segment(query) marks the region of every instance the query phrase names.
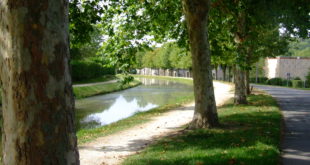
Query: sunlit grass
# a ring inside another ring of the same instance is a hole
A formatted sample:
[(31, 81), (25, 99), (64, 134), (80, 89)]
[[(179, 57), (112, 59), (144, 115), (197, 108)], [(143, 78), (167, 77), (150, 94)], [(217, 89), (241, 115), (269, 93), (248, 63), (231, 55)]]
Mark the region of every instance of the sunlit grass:
[(85, 80), (73, 82), (74, 85), (77, 84), (93, 83), (99, 82), (103, 82), (107, 81), (114, 80), (118, 79), (117, 76), (111, 75), (106, 75), (104, 76), (103, 76), (96, 78)]
[(127, 84), (123, 85), (119, 82), (105, 84), (93, 85), (88, 86), (74, 87), (73, 89), (76, 100), (77, 99), (93, 96), (101, 94), (104, 94), (122, 90), (137, 86), (141, 84), (141, 82), (135, 80)]
[(248, 97), (249, 105), (244, 105), (236, 106), (231, 103), (225, 105), (219, 108), (219, 118), (222, 125), (220, 128), (212, 129), (186, 130), (175, 136), (166, 137), (154, 144), (148, 147), (141, 153), (128, 158), (123, 164), (128, 165), (169, 165), (173, 164), (178, 165), (236, 165), (277, 165), (279, 162), (279, 157), (280, 153), (279, 149), (281, 126), (281, 114), (275, 100), (271, 97), (263, 94), (253, 95)]

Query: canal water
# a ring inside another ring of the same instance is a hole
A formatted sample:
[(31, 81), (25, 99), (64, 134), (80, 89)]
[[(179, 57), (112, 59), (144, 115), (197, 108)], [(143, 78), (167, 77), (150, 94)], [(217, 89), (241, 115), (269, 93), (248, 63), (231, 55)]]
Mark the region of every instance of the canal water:
[(185, 84), (181, 83), (171, 80), (167, 80), (152, 78), (136, 78), (143, 83), (140, 86), (118, 92), (81, 99), (76, 101), (76, 114), (78, 121), (77, 125), (78, 129), (89, 129), (98, 127), (110, 124), (119, 120), (127, 118), (139, 112), (147, 111), (154, 108), (167, 104), (175, 103), (176, 98), (186, 96), (194, 94), (193, 93), (192, 85)]

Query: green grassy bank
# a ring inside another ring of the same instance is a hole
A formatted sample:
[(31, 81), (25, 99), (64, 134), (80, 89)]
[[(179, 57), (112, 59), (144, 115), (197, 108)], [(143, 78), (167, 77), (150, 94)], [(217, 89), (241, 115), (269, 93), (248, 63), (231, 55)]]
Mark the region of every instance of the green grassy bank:
[(76, 99), (79, 99), (92, 96), (109, 93), (126, 89), (134, 87), (139, 85), (142, 83), (139, 81), (135, 80), (127, 84), (123, 85), (122, 84), (121, 82), (110, 83), (106, 84), (102, 84), (87, 86), (75, 87), (73, 88), (74, 94)]
[[(96, 95), (109, 93), (122, 90), (140, 85), (140, 82), (138, 81), (134, 81), (129, 84), (127, 84), (123, 86), (120, 85), (120, 83), (112, 83), (108, 84), (96, 85), (80, 87), (73, 87), (74, 94), (77, 99), (83, 98)], [(116, 80), (121, 78), (121, 76), (107, 75), (106, 76), (98, 77), (98, 78), (81, 81), (77, 82), (73, 82), (74, 85), (81, 84), (91, 83), (104, 82), (112, 80)], [(0, 92), (0, 107), (2, 104), (2, 92)]]
[(281, 114), (275, 100), (270, 96), (262, 94), (248, 96), (249, 105), (241, 105), (236, 106), (231, 103), (226, 104), (218, 109), (219, 118), (222, 125), (220, 128), (212, 129), (189, 130), (185, 130), (176, 135), (164, 138), (158, 142), (148, 147), (141, 153), (130, 157), (124, 161), (123, 165), (173, 165), (171, 164), (180, 165), (252, 165), (277, 165), (279, 162), (279, 157), (280, 153), (279, 149), (281, 128)]
[(99, 82), (103, 82), (113, 80), (117, 80), (118, 78), (117, 76), (113, 75), (107, 75), (103, 76), (96, 78), (85, 80), (81, 81), (73, 82), (74, 85), (81, 84), (94, 83)]

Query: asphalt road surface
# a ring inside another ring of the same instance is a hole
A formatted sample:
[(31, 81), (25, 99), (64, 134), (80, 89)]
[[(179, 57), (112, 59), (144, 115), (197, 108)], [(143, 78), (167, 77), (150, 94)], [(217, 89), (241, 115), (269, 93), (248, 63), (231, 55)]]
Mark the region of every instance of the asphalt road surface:
[(256, 88), (263, 90), (267, 92), (275, 98), (276, 98), (279, 104), (284, 116), (285, 125), (284, 134), (284, 138), (282, 144), (282, 150), (283, 154), (282, 157), (283, 165), (310, 165), (310, 90), (300, 90), (288, 88), (267, 86), (259, 85), (252, 85)]

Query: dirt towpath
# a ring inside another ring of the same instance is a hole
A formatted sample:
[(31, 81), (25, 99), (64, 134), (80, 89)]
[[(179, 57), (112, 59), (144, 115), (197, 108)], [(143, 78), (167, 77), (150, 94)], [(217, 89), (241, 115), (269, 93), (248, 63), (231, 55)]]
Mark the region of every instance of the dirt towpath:
[[(92, 142), (83, 145), (79, 147), (80, 156), (80, 160), (82, 165), (113, 165), (120, 164), (123, 159), (130, 155), (134, 154), (139, 151), (146, 147), (149, 143), (163, 136), (176, 132), (182, 128), (180, 127), (190, 122), (193, 115), (194, 103), (185, 106), (181, 108), (173, 110), (163, 114), (162, 116), (154, 117), (151, 121), (144, 124), (138, 125), (130, 129), (126, 130), (107, 136), (99, 138)], [(233, 97), (232, 91), (232, 86), (226, 83), (214, 82), (216, 101), (218, 106), (223, 104), (224, 102)]]

